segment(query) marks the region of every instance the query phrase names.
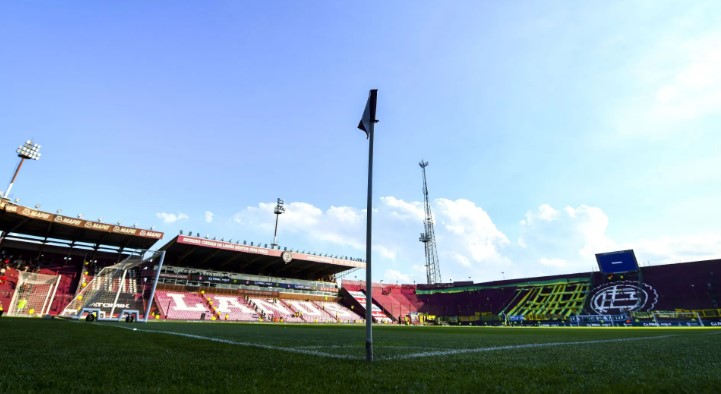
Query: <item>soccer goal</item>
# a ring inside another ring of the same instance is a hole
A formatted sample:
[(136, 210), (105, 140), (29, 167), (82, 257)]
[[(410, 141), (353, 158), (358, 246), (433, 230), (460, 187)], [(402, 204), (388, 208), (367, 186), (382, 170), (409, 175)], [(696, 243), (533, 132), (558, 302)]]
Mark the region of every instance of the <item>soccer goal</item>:
[(162, 263), (163, 252), (150, 252), (142, 256), (131, 256), (118, 263), (102, 268), (88, 283), (84, 283), (80, 291), (60, 314), (66, 316), (78, 319), (85, 318), (90, 314), (94, 316), (90, 319), (136, 321), (145, 317), (150, 304), (157, 279), (157, 273)]
[(653, 311), (653, 319), (656, 326), (705, 326), (697, 311)]
[(28, 272), (20, 272), (15, 291), (11, 300), (8, 312), (8, 316), (39, 317), (43, 316), (49, 312), (57, 290), (61, 277), (60, 275), (51, 275)]
[(571, 326), (593, 326), (597, 327), (616, 326), (622, 326), (626, 325), (626, 315), (621, 314), (617, 315), (571, 315), (569, 318)]

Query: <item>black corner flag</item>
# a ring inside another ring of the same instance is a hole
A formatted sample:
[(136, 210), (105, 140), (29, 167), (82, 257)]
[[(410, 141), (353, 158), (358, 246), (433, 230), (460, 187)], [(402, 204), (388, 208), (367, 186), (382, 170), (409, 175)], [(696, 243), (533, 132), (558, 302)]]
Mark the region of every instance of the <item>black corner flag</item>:
[(359, 122), (358, 129), (365, 131), (368, 139), (370, 131), (372, 129), (372, 124), (377, 122), (376, 117), (377, 91), (377, 89), (371, 89), (369, 92), (369, 96), (367, 102), (361, 121)]
[(369, 141), (368, 178), (368, 189), (366, 214), (367, 218), (366, 231), (366, 303), (365, 307), (366, 331), (366, 360), (372, 363), (373, 359), (372, 320), (372, 273), (371, 254), (372, 242), (371, 238), (372, 234), (372, 189), (374, 126), (377, 121), (376, 117), (377, 89), (370, 89), (369, 95), (363, 115), (358, 127), (365, 132)]

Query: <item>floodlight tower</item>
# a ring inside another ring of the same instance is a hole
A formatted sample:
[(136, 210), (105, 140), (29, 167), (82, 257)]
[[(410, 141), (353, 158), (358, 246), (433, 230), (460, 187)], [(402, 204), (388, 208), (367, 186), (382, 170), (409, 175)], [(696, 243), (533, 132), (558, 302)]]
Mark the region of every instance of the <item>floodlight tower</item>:
[(277, 204), (274, 209), (274, 213), (276, 216), (274, 235), (273, 243), (271, 245), (272, 250), (278, 246), (277, 241), (277, 237), (278, 221), (279, 215), (285, 213), (284, 202), (282, 199), (278, 198), (277, 200)]
[(441, 281), (441, 276), (439, 268), (439, 263), (434, 232), (434, 228), (428, 193), (425, 168), (430, 164), (424, 160), (418, 163), (422, 169), (423, 179), (424, 209), (425, 209), (424, 232), (420, 234), (419, 241), (424, 242), (425, 252), (425, 263), (427, 274), (427, 284), (440, 283)]
[(30, 140), (27, 140), (23, 145), (17, 148), (16, 152), (20, 160), (8, 187), (7, 190), (3, 196), (4, 198), (9, 199), (10, 192), (13, 186), (20, 169), (25, 159), (35, 160), (39, 160), (41, 155), (39, 151), (41, 145), (35, 144)]

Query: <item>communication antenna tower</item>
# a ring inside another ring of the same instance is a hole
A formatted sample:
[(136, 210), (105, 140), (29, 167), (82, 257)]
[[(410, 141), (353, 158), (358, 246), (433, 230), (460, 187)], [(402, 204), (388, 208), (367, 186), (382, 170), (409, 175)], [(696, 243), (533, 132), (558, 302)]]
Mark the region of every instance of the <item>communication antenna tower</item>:
[(424, 232), (420, 234), (419, 241), (424, 242), (425, 252), (425, 263), (427, 275), (427, 284), (441, 283), (441, 276), (439, 268), (439, 261), (436, 246), (436, 242), (434, 232), (434, 228), (428, 193), (425, 168), (429, 163), (425, 161), (420, 161), (419, 164), (422, 169), (423, 179), (424, 208), (425, 212), (424, 227)]

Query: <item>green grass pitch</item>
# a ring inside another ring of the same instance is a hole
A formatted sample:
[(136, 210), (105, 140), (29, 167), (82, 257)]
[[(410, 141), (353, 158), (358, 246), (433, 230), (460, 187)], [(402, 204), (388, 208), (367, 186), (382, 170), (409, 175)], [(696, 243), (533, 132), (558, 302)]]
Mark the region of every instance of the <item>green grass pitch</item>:
[(705, 328), (517, 328), (373, 326), (375, 362), (365, 362), (365, 327), (361, 326), (154, 322), (141, 324), (10, 318), (4, 317), (0, 319), (0, 392), (18, 393), (27, 392), (302, 392), (552, 392), (721, 392), (721, 329)]

